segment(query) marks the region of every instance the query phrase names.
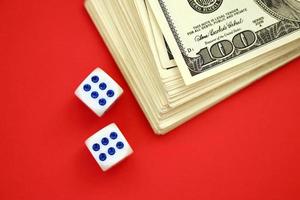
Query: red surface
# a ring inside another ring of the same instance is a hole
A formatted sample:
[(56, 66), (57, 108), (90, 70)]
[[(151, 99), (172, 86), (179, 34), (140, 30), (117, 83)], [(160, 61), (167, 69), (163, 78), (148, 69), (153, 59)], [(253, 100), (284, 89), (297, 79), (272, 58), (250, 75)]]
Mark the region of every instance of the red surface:
[[(300, 199), (300, 102), (299, 59), (291, 63), (194, 119), (167, 135), (161, 137), (154, 135), (143, 114), (83, 7), (83, 0), (49, 1), (0, 0), (0, 42), (1, 108), (0, 133), (0, 199), (61, 200), (70, 199), (74, 200), (125, 199), (198, 199), (235, 200), (260, 199), (285, 200)], [(99, 118), (84, 106), (72, 93), (86, 75), (97, 66), (101, 66), (125, 89), (125, 94), (115, 106), (103, 117)], [(84, 140), (98, 130), (111, 122), (116, 122), (129, 140), (135, 152), (130, 158), (106, 173), (102, 172), (84, 145)]]

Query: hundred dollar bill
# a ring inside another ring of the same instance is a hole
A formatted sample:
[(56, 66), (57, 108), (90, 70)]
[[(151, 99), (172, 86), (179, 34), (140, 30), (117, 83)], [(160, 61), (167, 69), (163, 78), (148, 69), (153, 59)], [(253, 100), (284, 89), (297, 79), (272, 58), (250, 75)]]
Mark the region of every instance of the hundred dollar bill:
[(300, 0), (242, 0), (236, 1), (222, 0), (149, 0), (148, 1), (170, 48), (184, 80), (187, 85), (194, 83), (221, 72), (230, 68), (236, 67), (246, 61), (253, 59), (257, 56), (265, 53), (285, 44), (289, 43), (300, 37)]

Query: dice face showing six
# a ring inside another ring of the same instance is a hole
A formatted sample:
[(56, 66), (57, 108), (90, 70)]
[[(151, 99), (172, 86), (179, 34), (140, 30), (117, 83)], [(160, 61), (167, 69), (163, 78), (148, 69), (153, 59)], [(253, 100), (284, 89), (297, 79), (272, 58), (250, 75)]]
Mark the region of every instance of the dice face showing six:
[(75, 91), (75, 95), (83, 102), (94, 112), (100, 117), (107, 111), (116, 100), (120, 97), (123, 92), (122, 88), (108, 75), (104, 71), (99, 68), (96, 68), (79, 86)]
[(132, 149), (125, 138), (121, 132), (115, 124), (111, 124), (96, 133), (86, 140), (85, 144), (103, 171), (105, 171), (112, 167), (124, 159), (128, 156), (133, 153)]

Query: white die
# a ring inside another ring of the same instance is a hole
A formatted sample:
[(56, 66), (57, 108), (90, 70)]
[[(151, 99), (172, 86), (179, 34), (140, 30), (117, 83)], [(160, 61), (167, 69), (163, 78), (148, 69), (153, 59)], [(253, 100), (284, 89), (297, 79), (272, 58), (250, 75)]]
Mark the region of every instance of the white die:
[(133, 153), (132, 149), (123, 135), (116, 125), (114, 123), (107, 126), (96, 133), (86, 140), (85, 143), (87, 147), (102, 170), (105, 171), (112, 167)]
[(75, 95), (84, 103), (94, 112), (100, 117), (107, 111), (116, 100), (120, 97), (123, 92), (122, 88), (107, 74), (102, 70), (100, 68), (96, 68), (79, 86), (75, 91)]

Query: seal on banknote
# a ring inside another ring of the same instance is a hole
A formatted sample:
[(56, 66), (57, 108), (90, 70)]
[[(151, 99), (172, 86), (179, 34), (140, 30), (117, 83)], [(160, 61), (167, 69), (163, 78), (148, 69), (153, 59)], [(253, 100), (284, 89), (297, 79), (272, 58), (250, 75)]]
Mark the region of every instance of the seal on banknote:
[(200, 13), (205, 14), (211, 13), (215, 11), (220, 7), (223, 2), (223, 0), (188, 0), (188, 2), (193, 9)]
[(271, 15), (276, 18), (280, 20), (288, 20), (293, 21), (300, 22), (300, 0), (256, 0), (257, 3), (266, 11)]

